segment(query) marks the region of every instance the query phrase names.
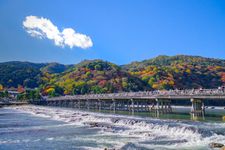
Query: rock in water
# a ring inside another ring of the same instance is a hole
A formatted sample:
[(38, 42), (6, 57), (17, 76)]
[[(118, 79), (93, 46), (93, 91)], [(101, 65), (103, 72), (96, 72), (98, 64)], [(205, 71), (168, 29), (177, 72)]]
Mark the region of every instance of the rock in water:
[(210, 148), (220, 148), (224, 147), (224, 144), (218, 143), (211, 143), (209, 144)]
[(152, 150), (154, 149), (149, 149), (142, 147), (136, 146), (135, 144), (128, 142), (128, 143), (124, 145), (124, 146), (119, 149), (122, 150)]

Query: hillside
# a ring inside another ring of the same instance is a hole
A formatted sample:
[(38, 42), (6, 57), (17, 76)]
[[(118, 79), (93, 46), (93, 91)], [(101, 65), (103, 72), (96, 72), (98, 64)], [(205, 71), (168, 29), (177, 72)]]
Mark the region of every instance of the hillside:
[(225, 60), (200, 57), (201, 56), (194, 56), (178, 55), (176, 56), (159, 56), (155, 58), (146, 60), (139, 62), (135, 62), (121, 66), (102, 60), (86, 60), (74, 65), (64, 65), (56, 63), (39, 63), (39, 64), (27, 62), (12, 62), (0, 63), (0, 85), (6, 88), (21, 86), (31, 88), (39, 87), (43, 95), (50, 95), (54, 96), (66, 94), (75, 94), (98, 93), (106, 93), (126, 91), (135, 91), (161, 89), (177, 89), (206, 88), (216, 88), (219, 86), (225, 85)]
[(122, 71), (120, 67), (112, 63), (100, 60), (86, 60), (76, 65), (69, 71), (62, 74), (54, 77), (47, 83), (49, 83), (45, 88), (45, 92), (43, 93), (51, 93), (53, 89), (56, 86), (52, 87), (51, 85), (55, 85), (59, 87), (63, 88), (65, 94), (74, 94), (97, 93), (108, 93), (126, 91), (135, 91), (144, 90), (148, 89), (143, 81), (136, 77), (132, 76), (126, 72)]
[(35, 63), (25, 62), (14, 61), (10, 62), (0, 63), (0, 84), (7, 88), (14, 87), (18, 87), (16, 86), (21, 85), (24, 87), (32, 88), (39, 87), (39, 86), (42, 82), (41, 78), (43, 75), (43, 73), (47, 73), (46, 72), (51, 74), (56, 73), (60, 73), (64, 71), (68, 68), (67, 66), (55, 63)]
[(32, 88), (37, 87), (38, 87), (39, 83), (39, 77), (37, 77), (41, 74), (40, 69), (40, 68), (44, 66), (44, 64), (38, 64), (26, 62), (20, 62), (14, 61), (16, 62), (12, 62), (0, 63), (0, 84), (1, 84), (5, 87), (16, 87), (19, 85), (21, 85)]
[(199, 87), (208, 88), (217, 88), (217, 87), (225, 84), (225, 60), (218, 59), (206, 58), (197, 56), (176, 55), (178, 56), (158, 56), (158, 57), (140, 62), (134, 62), (130, 64), (122, 66), (124, 70), (148, 83), (148, 85), (154, 89), (176, 89), (176, 88), (180, 89), (201, 88)]
[(225, 60), (219, 59), (209, 58), (198, 56), (179, 55), (174, 56), (172, 56), (160, 55), (160, 56), (150, 59), (145, 60), (140, 62), (133, 62), (129, 64), (121, 66), (126, 70), (130, 70), (132, 69), (134, 71), (149, 66), (172, 66), (178, 64), (184, 64), (196, 66), (196, 65), (205, 66), (205, 67), (210, 66), (225, 66)]
[(49, 63), (47, 64), (43, 67), (41, 69), (42, 72), (46, 72), (52, 74), (57, 73), (61, 73), (74, 66), (72, 65), (65, 65), (57, 63)]

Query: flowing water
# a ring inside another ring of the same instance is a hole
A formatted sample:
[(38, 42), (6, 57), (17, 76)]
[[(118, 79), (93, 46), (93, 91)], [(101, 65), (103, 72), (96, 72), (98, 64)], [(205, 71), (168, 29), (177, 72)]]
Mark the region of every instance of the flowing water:
[(216, 111), (210, 116), (206, 116), (202, 121), (191, 121), (187, 114), (176, 114), (163, 116), (159, 119), (151, 117), (144, 113), (140, 113), (133, 116), (126, 114), (112, 114), (106, 113), (90, 112), (73, 109), (36, 106), (26, 106), (22, 106), (2, 108), (0, 110), (0, 150), (17, 150), (46, 149), (55, 149), (59, 150), (76, 149), (82, 150), (83, 149), (102, 149), (106, 148), (125, 149), (141, 149), (155, 149), (162, 150), (171, 149), (194, 150), (192, 149), (203, 150), (210, 149), (208, 145), (212, 142), (216, 142), (225, 144), (225, 122), (223, 122), (221, 116), (216, 117), (216, 114), (221, 114), (225, 113), (223, 109)]

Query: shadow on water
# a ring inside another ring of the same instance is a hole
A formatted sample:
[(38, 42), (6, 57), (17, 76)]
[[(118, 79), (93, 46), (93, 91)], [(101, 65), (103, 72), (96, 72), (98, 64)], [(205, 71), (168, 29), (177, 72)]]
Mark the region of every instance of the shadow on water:
[(108, 110), (104, 110), (92, 109), (86, 110), (88, 109), (82, 109), (80, 110), (86, 111), (102, 113), (112, 114), (125, 115), (131, 116), (148, 117), (161, 119), (165, 119), (184, 120), (200, 121), (207, 122), (225, 122), (225, 117), (224, 119), (225, 114), (225, 110), (223, 109), (218, 109), (212, 110), (208, 109), (206, 110), (206, 114), (203, 116), (191, 116), (190, 111), (189, 113), (190, 108), (185, 108), (186, 107), (182, 108), (175, 108), (174, 107), (173, 112), (164, 114), (158, 114), (154, 112), (134, 112), (132, 115), (132, 112), (126, 111), (115, 111), (115, 112)]

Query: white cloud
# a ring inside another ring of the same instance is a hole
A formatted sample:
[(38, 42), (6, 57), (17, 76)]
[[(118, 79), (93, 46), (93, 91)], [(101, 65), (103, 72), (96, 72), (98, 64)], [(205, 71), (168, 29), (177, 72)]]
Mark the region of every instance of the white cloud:
[(79, 47), (85, 49), (93, 46), (93, 44), (91, 39), (89, 36), (79, 33), (75, 32), (75, 30), (71, 28), (65, 28), (61, 33), (58, 28), (58, 27), (53, 24), (50, 20), (42, 17), (32, 16), (27, 16), (23, 22), (23, 25), (27, 32), (29, 34), (33, 37), (41, 38), (47, 38), (54, 41), (55, 45), (58, 46), (65, 47), (63, 46), (68, 46), (71, 48), (75, 47)]
[(83, 34), (77, 33), (71, 28), (67, 28), (63, 30), (62, 35), (64, 36), (62, 36), (64, 40), (64, 43), (67, 45), (71, 48), (74, 46), (84, 48), (84, 49), (92, 46), (93, 44), (90, 38), (90, 37), (87, 36)]

